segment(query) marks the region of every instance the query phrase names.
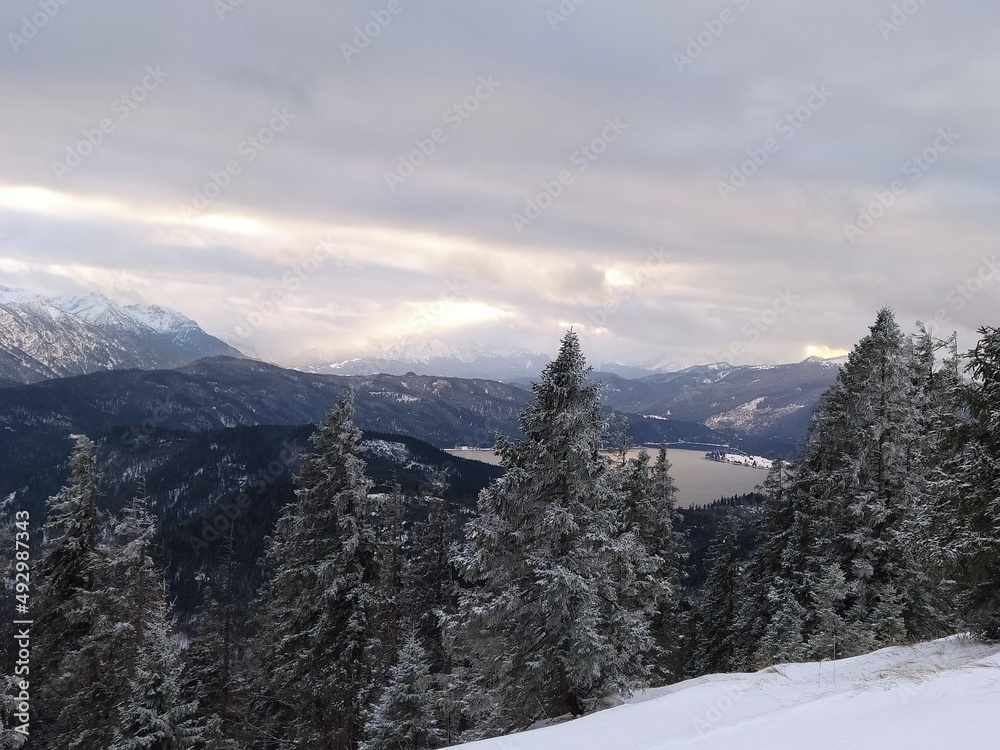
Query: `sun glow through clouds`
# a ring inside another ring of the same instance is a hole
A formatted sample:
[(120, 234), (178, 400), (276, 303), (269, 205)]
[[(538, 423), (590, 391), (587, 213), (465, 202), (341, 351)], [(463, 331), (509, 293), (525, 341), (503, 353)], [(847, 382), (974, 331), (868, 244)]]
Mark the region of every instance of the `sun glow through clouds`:
[(806, 345), (805, 350), (805, 357), (818, 357), (824, 359), (839, 357), (849, 354), (849, 350), (831, 348), (825, 345)]

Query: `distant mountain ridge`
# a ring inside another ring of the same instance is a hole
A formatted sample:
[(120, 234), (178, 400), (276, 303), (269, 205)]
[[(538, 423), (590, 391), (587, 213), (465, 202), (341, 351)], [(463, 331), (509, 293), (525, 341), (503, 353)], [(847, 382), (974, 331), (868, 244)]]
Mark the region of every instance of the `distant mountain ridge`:
[(844, 358), (824, 359), (811, 357), (799, 363), (776, 365), (734, 366), (723, 363), (691, 367), (677, 372), (656, 374), (637, 379), (627, 379), (608, 373), (594, 373), (593, 377), (604, 384), (604, 400), (607, 407), (648, 417), (696, 422), (728, 435), (754, 440), (757, 451), (791, 456), (806, 433), (813, 414), (823, 395), (835, 381)]
[[(388, 352), (371, 354), (347, 353), (343, 351), (319, 348), (309, 349), (279, 363), (283, 367), (316, 374), (352, 375), (368, 375), (381, 374), (404, 375), (410, 371), (414, 374), (524, 382), (537, 378), (553, 357), (545, 353), (509, 347), (450, 345), (438, 339), (407, 347), (395, 348)], [(608, 373), (629, 379), (635, 379), (668, 372), (667, 368), (608, 361), (594, 363), (593, 368), (596, 373)]]
[(238, 350), (203, 331), (196, 322), (173, 310), (157, 306), (131, 305), (122, 306), (102, 295), (46, 297), (24, 289), (16, 289), (0, 285), (0, 380), (29, 383), (51, 378), (72, 376), (106, 370), (174, 368), (207, 357), (223, 355), (237, 357), (244, 356)]
[(281, 363), (283, 367), (313, 374), (364, 376), (383, 374), (400, 376), (410, 373), (420, 375), (505, 381), (518, 378), (536, 378), (552, 358), (547, 354), (511, 348), (485, 348), (446, 344), (437, 340), (415, 347), (366, 356), (352, 356), (329, 349), (313, 349), (305, 351)]

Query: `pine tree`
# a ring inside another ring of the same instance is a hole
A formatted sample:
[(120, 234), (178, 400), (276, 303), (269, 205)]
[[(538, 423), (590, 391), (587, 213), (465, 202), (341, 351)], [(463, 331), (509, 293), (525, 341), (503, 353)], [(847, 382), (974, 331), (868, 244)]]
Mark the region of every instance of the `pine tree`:
[(603, 429), (597, 386), (587, 382), (587, 368), (575, 332), (566, 334), (559, 354), (533, 386), (534, 401), (521, 416), (522, 441), (498, 440), (496, 449), (506, 473), (480, 495), (478, 516), (467, 525), (467, 542), (455, 559), (462, 576), (477, 584), (463, 599), (454, 632), (463, 655), (470, 660), (475, 679), (501, 713), (494, 731), (522, 728), (542, 718), (582, 713), (591, 702), (617, 691), (626, 692), (647, 682), (650, 669), (642, 657), (653, 645), (649, 627), (655, 603), (637, 601), (637, 572), (650, 565), (642, 544), (618, 517), (619, 495), (609, 462), (598, 454)]
[(171, 639), (172, 628), (166, 598), (164, 573), (152, 557), (156, 525), (143, 487), (123, 510), (102, 550), (98, 591), (93, 596), (99, 616), (80, 653), (104, 666), (106, 673), (101, 689), (106, 697), (90, 695), (86, 699), (91, 708), (97, 705), (111, 705), (106, 715), (113, 719), (113, 732), (103, 737), (101, 746), (115, 750), (154, 748), (158, 750), (188, 750), (199, 737), (195, 720), (196, 704), (182, 698), (179, 685), (180, 665), (177, 650)]
[(950, 617), (946, 580), (936, 552), (931, 478), (940, 470), (939, 435), (955, 400), (947, 395), (950, 381), (935, 368), (935, 343), (923, 333), (914, 345), (901, 333), (890, 310), (882, 309), (868, 335), (859, 342), (818, 408), (790, 484), (783, 491), (780, 505), (769, 499), (764, 522), (771, 527), (749, 567), (751, 612), (743, 621), (750, 625), (749, 635), (762, 637), (761, 658), (799, 651), (793, 642), (779, 638), (774, 620), (780, 615), (787, 630), (801, 632), (804, 658), (824, 658), (834, 629), (838, 629), (842, 655), (849, 656), (911, 636), (926, 637), (943, 631)]
[(257, 599), (254, 676), (261, 746), (280, 747), (297, 743), (304, 747), (351, 750), (359, 739), (382, 666), (379, 660), (385, 654), (378, 617), (385, 607), (379, 591), (378, 546), (373, 518), (375, 505), (368, 495), (371, 485), (359, 454), (361, 433), (353, 424), (353, 394), (348, 394), (312, 438), (313, 452), (305, 457), (296, 484), (296, 501), (284, 510), (265, 553), (265, 569), (270, 573)]
[(401, 485), (397, 482), (389, 493), (379, 505), (378, 513), (381, 523), (379, 545), (380, 595), (384, 603), (383, 621), (385, 629), (385, 652), (383, 661), (387, 670), (395, 661), (396, 655), (402, 645), (403, 634), (409, 629), (409, 621), (412, 615), (407, 602), (407, 589), (408, 563), (406, 557), (407, 536), (406, 523), (407, 499), (403, 492)]
[(844, 614), (844, 604), (851, 593), (845, 576), (838, 564), (832, 564), (823, 571), (810, 591), (812, 599), (809, 612), (811, 621), (810, 634), (804, 653), (815, 659), (837, 659), (844, 653), (861, 653), (871, 649), (871, 644), (874, 640), (871, 629), (858, 627), (857, 623), (849, 624)]
[[(881, 310), (869, 334), (855, 348), (841, 374), (844, 385), (826, 404), (831, 417), (843, 420), (836, 428), (850, 453), (822, 457), (829, 467), (818, 483), (826, 495), (821, 501), (829, 505), (842, 498), (845, 506), (839, 510), (841, 525), (832, 561), (841, 564), (854, 594), (848, 601), (854, 621), (870, 621), (875, 613), (896, 615), (885, 608), (899, 597), (914, 563), (901, 543), (907, 534), (908, 505), (914, 498), (909, 458), (918, 433), (915, 397), (909, 366), (910, 350), (889, 309)], [(891, 641), (880, 639), (879, 646)]]
[(15, 718), (19, 711), (18, 696), (21, 690), (20, 684), (21, 676), (10, 674), (0, 684), (0, 726), (0, 750), (15, 750), (27, 746), (32, 730), (30, 723), (25, 729), (23, 719)]
[(148, 610), (143, 623), (142, 640), (134, 673), (129, 681), (129, 695), (121, 708), (116, 731), (108, 750), (189, 750), (198, 741), (197, 708), (196, 703), (183, 701), (180, 685), (181, 668), (176, 647), (170, 637), (171, 624), (165, 599), (162, 595)]
[(775, 663), (801, 660), (805, 652), (803, 637), (806, 609), (800, 602), (807, 544), (798, 536), (806, 530), (801, 521), (800, 499), (793, 490), (795, 483), (794, 466), (779, 459), (773, 463), (761, 488), (765, 497), (761, 516), (755, 526), (755, 545), (746, 569), (746, 589), (738, 626), (741, 642), (740, 659), (746, 669), (760, 668)]
[(708, 554), (708, 576), (697, 607), (697, 647), (693, 668), (694, 674), (700, 674), (735, 671), (741, 668), (739, 658), (741, 647), (739, 640), (738, 621), (742, 608), (741, 595), (742, 581), (741, 568), (738, 558), (738, 544), (741, 523), (735, 515), (729, 514), (723, 517)]
[(94, 444), (84, 436), (76, 436), (76, 446), (70, 458), (71, 479), (56, 496), (50, 498), (37, 574), (38, 586), (34, 604), (36, 611), (32, 657), (36, 701), (34, 721), (38, 742), (44, 746), (103, 750), (101, 744), (110, 726), (103, 711), (113, 710), (113, 705), (88, 705), (85, 696), (105, 679), (104, 666), (83, 653), (85, 641), (91, 636), (98, 613), (94, 605), (94, 595), (98, 588), (100, 562), (97, 550), (98, 514), (96, 503), (96, 464)]
[(661, 446), (653, 465), (649, 466), (649, 455), (645, 448), (622, 466), (623, 515), (628, 528), (645, 550), (645, 568), (636, 570), (636, 596), (655, 607), (651, 625), (657, 648), (647, 656), (655, 667), (657, 680), (664, 681), (679, 676), (681, 669), (678, 661), (681, 632), (680, 602), (683, 558), (681, 535), (674, 531), (676, 491), (665, 446)]
[(431, 750), (442, 746), (443, 736), (435, 710), (435, 688), (429, 671), (427, 655), (415, 635), (411, 635), (402, 646), (395, 666), (391, 670), (390, 679), (365, 727), (364, 738), (358, 750)]
[(991, 638), (1000, 638), (1000, 328), (983, 327), (980, 331), (981, 338), (971, 353), (968, 368), (973, 380), (966, 393), (970, 421), (964, 432), (965, 449), (956, 463), (952, 486), (951, 520), (961, 522), (961, 536), (954, 540), (951, 549), (956, 558), (968, 619), (976, 630)]
[(72, 715), (81, 715), (98, 708), (100, 719), (92, 722), (72, 740), (73, 730), (63, 737), (65, 742), (79, 742), (81, 747), (108, 747), (121, 718), (120, 708), (130, 695), (130, 681), (135, 675), (144, 641), (146, 623), (163, 583), (163, 577), (151, 558), (155, 524), (148, 510), (144, 495), (132, 499), (108, 531), (103, 532), (97, 549), (96, 582), (93, 592), (81, 592), (82, 607), (90, 613), (91, 626), (77, 648), (66, 653), (62, 666), (65, 671), (76, 674), (102, 673), (102, 678), (80, 687), (73, 695), (64, 698), (63, 708)]
[(410, 594), (409, 608), (422, 644), (428, 653), (432, 671), (448, 673), (451, 669), (450, 650), (446, 648), (443, 624), (450, 616), (454, 615), (458, 597), (458, 588), (455, 571), (451, 558), (456, 537), (457, 521), (450, 502), (446, 497), (449, 480), (447, 471), (443, 470), (434, 473), (423, 487), (418, 499), (423, 516), (413, 524), (412, 560), (407, 573), (407, 588)]
[(241, 707), (238, 697), (239, 687), (234, 580), (234, 560), (233, 536), (229, 535), (226, 554), (209, 582), (185, 658), (182, 676), (182, 690), (185, 700), (196, 703), (199, 732), (204, 740), (199, 746), (209, 750), (234, 750), (237, 746), (235, 738), (240, 731)]
[[(966, 418), (956, 334), (945, 340), (934, 339), (922, 323), (918, 323), (918, 333), (914, 336), (912, 374), (916, 398), (917, 436), (911, 443), (907, 458), (907, 471), (911, 474), (900, 542), (908, 548), (909, 565), (902, 583), (902, 624), (909, 638), (930, 639), (954, 631), (960, 616), (954, 579), (955, 567), (950, 541), (957, 526), (951, 512), (947, 489), (962, 451), (961, 431)], [(939, 361), (937, 352), (944, 349), (948, 355)]]

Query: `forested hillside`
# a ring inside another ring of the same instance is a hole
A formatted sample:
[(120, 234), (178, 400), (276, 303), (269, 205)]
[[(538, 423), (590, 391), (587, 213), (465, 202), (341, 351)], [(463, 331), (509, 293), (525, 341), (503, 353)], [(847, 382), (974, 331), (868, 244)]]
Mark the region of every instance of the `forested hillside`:
[[(519, 415), (519, 435), (497, 441), (501, 465), (490, 477), (415, 440), (359, 431), (354, 392), (348, 392), (309, 438), (306, 428), (252, 428), (197, 434), (163, 431), (147, 438), (147, 451), (122, 454), (114, 441), (77, 438), (68, 482), (50, 498), (32, 609), (42, 634), (35, 669), (41, 733), (50, 747), (153, 747), (429, 749), (503, 734), (586, 714), (643, 689), (705, 674), (760, 669), (776, 663), (844, 659), (891, 645), (967, 631), (983, 639), (1000, 637), (1000, 330), (985, 327), (975, 348), (963, 357), (953, 342), (902, 333), (891, 311), (883, 308), (824, 396), (797, 459), (775, 462), (759, 494), (679, 514), (667, 451), (606, 459), (600, 452), (610, 427), (575, 333), (569, 332)], [(213, 507), (185, 507), (180, 493), (162, 495), (180, 465), (198, 467), (185, 481), (212, 483), (213, 475), (235, 477), (252, 451), (277, 452), (272, 477), (244, 474), (238, 494), (221, 495)], [(166, 597), (167, 562), (171, 581), (197, 581), (180, 600)], [(128, 468), (112, 486), (101, 479), (102, 465)], [(254, 545), (247, 541), (262, 526), (273, 531)]]

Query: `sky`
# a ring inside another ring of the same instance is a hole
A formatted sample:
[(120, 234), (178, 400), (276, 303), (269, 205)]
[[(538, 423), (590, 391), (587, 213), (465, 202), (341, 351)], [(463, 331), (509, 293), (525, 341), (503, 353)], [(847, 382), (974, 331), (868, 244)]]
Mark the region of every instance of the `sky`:
[(998, 324), (1000, 225), (1000, 96), (1000, 6), (993, 0), (842, 0), (834, 4), (785, 0), (629, 0), (273, 2), (262, 0), (5, 0), (0, 15), (0, 284), (51, 294), (102, 293), (120, 302), (169, 306), (195, 319), (209, 332), (253, 354), (280, 363), (314, 347), (343, 356), (388, 355), (456, 345), (554, 352), (565, 329), (575, 328), (590, 359), (668, 368), (708, 362), (775, 363), (842, 354), (864, 335), (880, 307), (890, 305), (906, 331), (920, 320), (971, 348), (978, 326)]

